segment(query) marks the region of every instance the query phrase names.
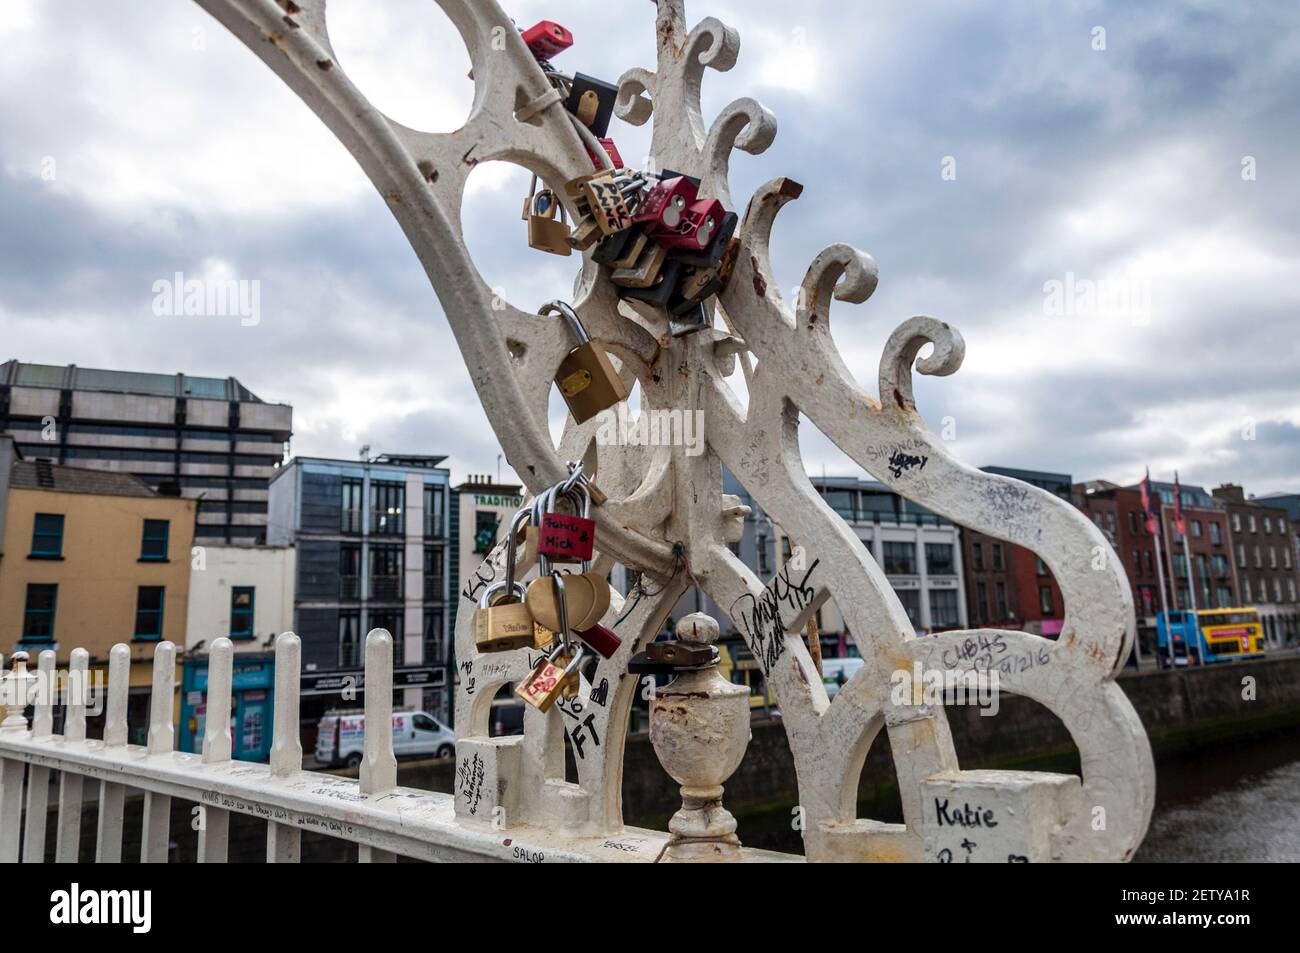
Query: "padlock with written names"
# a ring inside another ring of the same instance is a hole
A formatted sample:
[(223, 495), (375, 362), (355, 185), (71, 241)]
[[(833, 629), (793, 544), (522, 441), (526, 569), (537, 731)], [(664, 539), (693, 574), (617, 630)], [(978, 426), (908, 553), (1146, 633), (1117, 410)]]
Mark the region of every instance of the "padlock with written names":
[(575, 645), (561, 641), (545, 656), (538, 663), (516, 689), (516, 695), (526, 703), (543, 712), (547, 712), (557, 700), (569, 691), (576, 691), (585, 654)]
[[(571, 491), (564, 493), (549, 493), (542, 513), (538, 549), (539, 554), (551, 562), (584, 563), (591, 559), (594, 551), (595, 523), (590, 517), (590, 497), (585, 487), (576, 483)], [(567, 501), (575, 511), (571, 514), (560, 512), (559, 507), (562, 501)]]
[(558, 300), (546, 303), (538, 312), (543, 315), (559, 314), (579, 344), (562, 360), (557, 371), (556, 382), (574, 420), (580, 424), (627, 398), (629, 391), (615, 370), (603, 346), (589, 337), (575, 311), (566, 303)]
[(661, 178), (648, 189), (637, 207), (634, 221), (651, 232), (674, 230), (680, 226), (689, 207), (696, 199), (698, 187), (683, 175), (670, 178)]
[(722, 223), (725, 212), (720, 201), (715, 199), (708, 199), (695, 201), (684, 211), (677, 226), (670, 229), (655, 229), (650, 232), (651, 239), (672, 251), (697, 252), (709, 247)]

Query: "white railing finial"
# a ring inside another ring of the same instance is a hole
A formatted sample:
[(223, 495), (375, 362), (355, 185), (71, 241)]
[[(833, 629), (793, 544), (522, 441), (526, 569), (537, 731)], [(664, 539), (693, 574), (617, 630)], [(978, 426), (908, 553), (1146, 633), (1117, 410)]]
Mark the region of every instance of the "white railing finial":
[(373, 629), (367, 635), (365, 647), (365, 706), (364, 755), (359, 774), (361, 794), (381, 793), (396, 786), (396, 761), (393, 747), (392, 724), (393, 641), (390, 633), (383, 629)]
[(38, 658), (39, 687), (35, 703), (32, 728), (33, 738), (49, 737), (53, 731), (53, 716), (56, 654), (53, 650), (47, 649), (41, 652)]
[(176, 650), (172, 641), (162, 641), (157, 645), (153, 660), (152, 683), (147, 750), (150, 755), (171, 752), (174, 748), (174, 728), (173, 724)]
[(229, 638), (219, 637), (213, 642), (209, 653), (205, 724), (202, 745), (202, 761), (206, 763), (223, 762), (231, 759), (232, 743), (230, 724), (233, 662), (233, 644)]
[(130, 648), (124, 643), (118, 642), (110, 649), (105, 725), (103, 738), (105, 747), (114, 747), (126, 745), (128, 741), (128, 721), (127, 717), (131, 660)]
[(299, 728), (301, 661), (301, 641), (293, 632), (283, 632), (275, 639), (275, 669), (276, 691), (274, 703), (274, 718), (273, 741), (270, 759), (272, 776), (283, 777), (302, 770), (303, 756)]

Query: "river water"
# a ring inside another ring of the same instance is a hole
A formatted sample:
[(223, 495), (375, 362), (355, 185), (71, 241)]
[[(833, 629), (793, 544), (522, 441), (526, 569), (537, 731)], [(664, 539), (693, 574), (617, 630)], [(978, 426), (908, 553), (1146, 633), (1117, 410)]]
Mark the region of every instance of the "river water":
[(1157, 766), (1157, 801), (1148, 834), (1134, 858), (1135, 862), (1300, 862), (1300, 737), (1292, 736), (1210, 751)]

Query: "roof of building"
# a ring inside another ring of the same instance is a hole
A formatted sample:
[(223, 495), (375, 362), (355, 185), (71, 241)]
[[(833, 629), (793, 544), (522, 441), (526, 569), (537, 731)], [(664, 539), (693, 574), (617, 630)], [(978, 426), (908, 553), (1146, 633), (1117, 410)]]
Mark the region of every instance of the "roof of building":
[(75, 365), (49, 365), (9, 360), (0, 365), (0, 383), (16, 386), (174, 397), (178, 397), (263, 403), (261, 399), (233, 377), (221, 378), (194, 376), (180, 373), (169, 374), (86, 368)]
[(100, 495), (159, 498), (158, 494), (138, 478), (129, 474), (58, 465), (42, 460), (17, 460), (12, 463), (10, 487), (14, 489), (28, 489)]

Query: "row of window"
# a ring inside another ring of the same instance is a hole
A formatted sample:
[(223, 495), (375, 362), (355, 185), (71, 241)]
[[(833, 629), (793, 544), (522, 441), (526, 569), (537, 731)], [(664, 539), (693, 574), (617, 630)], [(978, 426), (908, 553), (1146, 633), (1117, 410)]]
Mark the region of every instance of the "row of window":
[[(344, 610), (339, 613), (338, 662), (340, 668), (356, 668), (362, 664), (363, 635), (361, 629), (361, 618), (359, 610)], [(383, 628), (389, 631), (393, 639), (394, 665), (405, 664), (404, 613), (401, 609), (385, 610), (372, 609), (369, 613), (368, 622), (369, 629)], [(424, 660), (428, 662), (440, 660), (442, 656), (443, 624), (443, 613), (441, 609), (429, 609), (424, 612), (423, 624)]]
[[(75, 422), (62, 425), (66, 434), (86, 434), (163, 439), (175, 439), (176, 428), (171, 426), (144, 426), (91, 424)], [(240, 430), (232, 431), (185, 428), (181, 432), (182, 439), (229, 440), (248, 442), (283, 443), (272, 434)], [(42, 421), (12, 421), (7, 428), (15, 432), (43, 432), (47, 427)]]
[[(930, 626), (935, 629), (954, 628), (960, 625), (958, 602), (958, 592), (954, 589), (931, 589), (928, 595), (930, 614)], [(920, 591), (915, 589), (894, 590), (914, 627), (919, 628), (922, 624), (920, 608)]]
[[(40, 559), (63, 559), (64, 514), (37, 513), (34, 517), (31, 548), (29, 558)], [(169, 532), (169, 520), (143, 519), (140, 560), (163, 562), (168, 560)]]
[[(404, 598), (404, 545), (371, 545), (369, 549), (370, 598), (375, 600)], [(357, 544), (344, 544), (339, 551), (340, 599), (360, 599), (361, 547)], [(437, 579), (440, 591), (444, 556), (442, 546), (425, 546), (423, 576), (427, 579)], [(426, 585), (426, 599), (431, 596)]]
[[(1240, 513), (1234, 512), (1231, 517), (1233, 531), (1239, 534), (1242, 530), (1242, 521)], [(1256, 534), (1258, 525), (1255, 514), (1248, 514), (1246, 522), (1249, 533)], [(1265, 515), (1262, 519), (1263, 534), (1273, 533), (1273, 517)], [(1286, 519), (1279, 515), (1276, 522), (1278, 534), (1285, 536), (1288, 532)]]
[[(1272, 580), (1271, 601), (1268, 580), (1261, 578), (1257, 579), (1253, 588), (1250, 577), (1242, 575), (1241, 582), (1243, 587), (1244, 601), (1249, 604), (1253, 599), (1262, 602), (1269, 602), (1280, 603), (1284, 601), (1283, 595), (1284, 591), (1281, 578), (1274, 576)], [(1295, 577), (1286, 579), (1286, 601), (1294, 602), (1299, 601)]]
[[(405, 535), (405, 484), (401, 482), (372, 480), (370, 484), (370, 534), (375, 535)], [(363, 527), (363, 508), (364, 484), (361, 479), (345, 478), (342, 482), (342, 500), (340, 522), (341, 533), (360, 534)], [(443, 535), (443, 486), (426, 484), (423, 488), (423, 536), (434, 537)]]
[[(995, 571), (1004, 570), (1005, 566), (1003, 544), (994, 541), (990, 544), (991, 554), (991, 568)], [(984, 547), (982, 541), (973, 541), (972, 546), (972, 565), (974, 570), (981, 571), (985, 570)]]
[[(126, 448), (69, 446), (64, 449), (64, 456), (69, 459), (108, 460), (130, 462), (154, 462), (171, 463), (178, 455), (175, 451)], [(256, 466), (271, 467), (281, 462), (282, 456), (193, 452), (179, 452), (180, 463), (185, 464), (198, 464)]]
[[(58, 596), (58, 584), (30, 583), (27, 587), (22, 629), (22, 641), (30, 643), (51, 643), (55, 641), (55, 624)], [(157, 640), (162, 639), (165, 595), (165, 586), (139, 586), (137, 592), (133, 638), (139, 640)], [(255, 587), (232, 587), (231, 596), (229, 637), (233, 639), (250, 639), (254, 636)]]
[[(1281, 548), (1281, 567), (1289, 571), (1292, 566), (1291, 549), (1289, 543)], [(1243, 569), (1248, 567), (1246, 546), (1238, 543), (1237, 550), (1237, 567)], [(1268, 547), (1268, 558), (1269, 568), (1276, 570), (1279, 566), (1278, 550), (1271, 543)], [(1258, 544), (1253, 544), (1254, 568), (1263, 568), (1263, 558), (1262, 547)]]

